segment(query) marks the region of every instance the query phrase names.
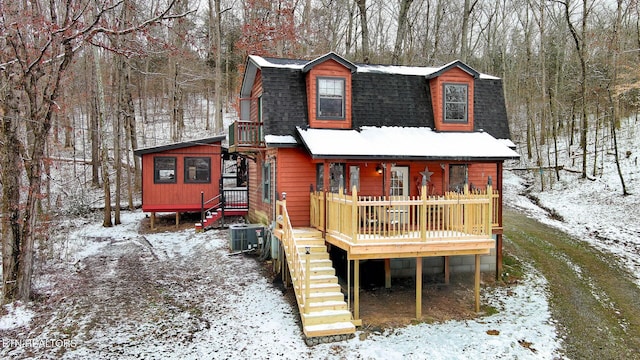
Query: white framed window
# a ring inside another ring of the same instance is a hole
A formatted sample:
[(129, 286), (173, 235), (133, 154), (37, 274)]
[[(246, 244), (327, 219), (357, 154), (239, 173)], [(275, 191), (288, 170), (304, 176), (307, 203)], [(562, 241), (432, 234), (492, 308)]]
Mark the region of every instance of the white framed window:
[(339, 78), (317, 77), (317, 119), (323, 119), (340, 120), (345, 119), (345, 78)]
[(448, 123), (467, 123), (468, 119), (468, 84), (452, 84), (448, 83), (443, 85), (444, 96), (443, 97), (443, 122)]

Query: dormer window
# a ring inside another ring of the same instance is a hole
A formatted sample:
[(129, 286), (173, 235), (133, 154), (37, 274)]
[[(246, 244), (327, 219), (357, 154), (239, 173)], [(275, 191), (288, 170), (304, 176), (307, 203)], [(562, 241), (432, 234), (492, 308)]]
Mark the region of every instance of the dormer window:
[(340, 120), (345, 119), (345, 79), (342, 78), (317, 77), (317, 118), (319, 119)]
[(467, 123), (468, 119), (468, 84), (455, 84), (445, 83), (444, 85), (443, 123)]

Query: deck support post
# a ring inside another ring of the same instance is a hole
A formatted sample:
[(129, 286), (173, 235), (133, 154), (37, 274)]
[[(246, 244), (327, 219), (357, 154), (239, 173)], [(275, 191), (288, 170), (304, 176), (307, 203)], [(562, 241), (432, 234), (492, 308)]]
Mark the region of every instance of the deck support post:
[(180, 218), (180, 214), (181, 213), (177, 212), (175, 214), (175, 224), (177, 230), (179, 228)]
[(500, 281), (502, 277), (503, 267), (503, 251), (502, 253), (503, 241), (502, 234), (497, 234), (496, 237), (496, 280)]
[(450, 281), (450, 257), (448, 256), (444, 256), (444, 281), (446, 285), (449, 285)]
[(416, 319), (419, 320), (422, 318), (422, 282), (423, 262), (421, 257), (417, 257), (416, 260)]
[(150, 224), (151, 230), (154, 230), (155, 228), (155, 222), (156, 214), (155, 212), (151, 212), (150, 220)]
[(360, 266), (360, 261), (361, 260), (358, 259), (354, 260), (354, 320), (358, 320), (360, 319), (359, 310), (359, 286), (360, 280), (359, 282), (360, 277), (359, 270)]
[(385, 287), (386, 289), (390, 289), (391, 287), (391, 259), (387, 258), (388, 259), (384, 259), (385, 279)]
[(480, 312), (480, 255), (476, 254), (475, 257), (475, 292), (474, 290), (475, 296), (475, 310), (476, 312)]
[(349, 310), (353, 309), (351, 301), (352, 297), (351, 296), (352, 291), (351, 290), (351, 260), (347, 258), (347, 305)]

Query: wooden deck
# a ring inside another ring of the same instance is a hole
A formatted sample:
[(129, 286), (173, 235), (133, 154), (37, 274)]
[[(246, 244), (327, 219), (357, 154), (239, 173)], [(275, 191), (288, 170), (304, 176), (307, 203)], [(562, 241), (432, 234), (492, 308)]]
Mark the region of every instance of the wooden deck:
[[(359, 317), (359, 261), (366, 259), (416, 258), (416, 318), (421, 318), (422, 257), (438, 256), (475, 255), (475, 310), (480, 311), (480, 255), (488, 255), (495, 246), (494, 233), (498, 226), (496, 213), (498, 196), (489, 185), (485, 192), (448, 193), (442, 196), (405, 198), (359, 197), (354, 188), (351, 195), (339, 194), (311, 193), (311, 228), (293, 228), (290, 223), (286, 207), (286, 199), (277, 203), (277, 226), (274, 233), (285, 249), (285, 255), (291, 282), (296, 292), (305, 335), (309, 337), (350, 333), (354, 331), (353, 325), (359, 325), (363, 322)], [(354, 284), (347, 284), (348, 289), (354, 288), (352, 300), (350, 292), (345, 303), (327, 253), (325, 242), (346, 251), (348, 263), (348, 272), (353, 271)], [(316, 271), (320, 268), (332, 270), (322, 276)]]

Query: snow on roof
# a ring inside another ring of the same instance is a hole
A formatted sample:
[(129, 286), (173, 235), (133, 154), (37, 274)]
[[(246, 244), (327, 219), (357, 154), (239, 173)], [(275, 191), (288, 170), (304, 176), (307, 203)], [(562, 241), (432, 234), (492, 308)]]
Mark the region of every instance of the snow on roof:
[[(403, 75), (424, 76), (428, 76), (441, 70), (452, 64), (453, 62), (440, 67), (401, 66), (397, 65), (381, 65), (355, 64), (357, 68), (357, 72), (366, 73), (381, 73)], [(303, 60), (285, 59), (280, 59), (276, 62), (266, 58), (254, 55), (250, 55), (249, 57), (258, 67), (283, 68), (301, 70), (308, 63)], [(486, 79), (492, 79), (496, 80), (500, 78), (490, 75), (481, 73), (479, 78)]]
[(499, 140), (484, 132), (436, 132), (428, 128), (388, 127), (363, 127), (359, 130), (311, 129), (297, 128), (305, 146), (314, 157), (386, 158), (454, 159), (517, 159), (519, 155)]
[(296, 140), (293, 136), (289, 135), (265, 135), (265, 142), (267, 145), (272, 144), (297, 144)]

